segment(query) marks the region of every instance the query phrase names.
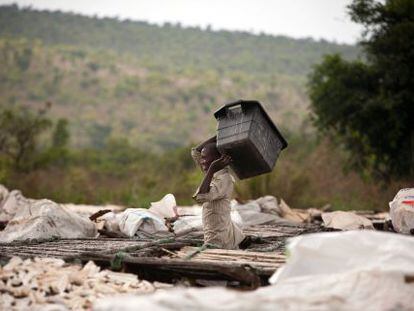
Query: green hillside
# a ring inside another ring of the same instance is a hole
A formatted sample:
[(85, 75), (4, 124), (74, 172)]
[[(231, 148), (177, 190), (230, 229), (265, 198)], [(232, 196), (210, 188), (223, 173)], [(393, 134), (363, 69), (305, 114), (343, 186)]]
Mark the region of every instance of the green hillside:
[(157, 67), (164, 68), (174, 68), (191, 67), (212, 70), (241, 70), (247, 73), (264, 73), (302, 76), (307, 73), (312, 65), (320, 60), (322, 54), (339, 52), (348, 57), (355, 57), (356, 51), (353, 46), (333, 44), (325, 41), (315, 41), (311, 39), (297, 40), (281, 36), (277, 37), (265, 35), (258, 36), (246, 33), (222, 31), (218, 32), (203, 30), (196, 28), (183, 28), (178, 25), (165, 24), (161, 27), (143, 22), (105, 18), (101, 19), (60, 12), (36, 11), (15, 6), (2, 6), (0, 10), (0, 36), (21, 36), (31, 39), (40, 39), (48, 45), (65, 44), (83, 47), (101, 48), (123, 53), (129, 53)]
[(187, 29), (172, 25), (156, 26), (143, 22), (121, 21), (114, 19), (100, 19), (67, 13), (40, 11), (3, 5), (0, 9), (0, 66), (4, 69), (0, 73), (0, 104), (38, 106), (49, 100), (53, 105), (51, 113), (54, 118), (63, 117), (69, 120), (72, 137), (71, 144), (78, 147), (92, 146), (100, 147), (110, 138), (126, 137), (132, 145), (146, 147), (152, 150), (163, 150), (185, 145), (203, 138), (214, 130), (215, 124), (211, 113), (223, 103), (240, 98), (253, 98), (261, 101), (282, 129), (297, 130), (307, 114), (308, 103), (304, 85), (307, 72), (326, 53), (339, 52), (350, 58), (355, 57), (357, 52), (356, 47), (309, 40), (296, 40), (288, 38), (232, 32), (215, 32), (193, 28)]

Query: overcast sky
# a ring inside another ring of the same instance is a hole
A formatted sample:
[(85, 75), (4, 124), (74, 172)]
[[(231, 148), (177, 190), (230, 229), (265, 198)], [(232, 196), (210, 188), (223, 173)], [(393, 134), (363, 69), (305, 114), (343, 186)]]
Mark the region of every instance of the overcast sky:
[(351, 22), (346, 13), (346, 6), (352, 1), (348, 0), (115, 0), (16, 0), (12, 1), (0, 0), (0, 4), (16, 3), (25, 6), (30, 5), (35, 8), (69, 11), (90, 15), (107, 16), (147, 21), (159, 24), (166, 22), (179, 22), (184, 26), (198, 26), (205, 27), (210, 24), (214, 30), (222, 29), (231, 30), (242, 30), (257, 33), (262, 31), (268, 34), (285, 35), (296, 38), (311, 37), (318, 39), (322, 38), (341, 43), (355, 43), (361, 31), (361, 27)]

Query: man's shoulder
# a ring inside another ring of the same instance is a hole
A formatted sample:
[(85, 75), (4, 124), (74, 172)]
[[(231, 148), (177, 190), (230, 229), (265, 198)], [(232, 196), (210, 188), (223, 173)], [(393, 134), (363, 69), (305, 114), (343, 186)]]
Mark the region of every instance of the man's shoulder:
[(227, 167), (219, 171), (214, 174), (213, 179), (220, 180), (228, 180), (234, 183), (235, 181), (235, 179), (231, 173), (229, 168)]

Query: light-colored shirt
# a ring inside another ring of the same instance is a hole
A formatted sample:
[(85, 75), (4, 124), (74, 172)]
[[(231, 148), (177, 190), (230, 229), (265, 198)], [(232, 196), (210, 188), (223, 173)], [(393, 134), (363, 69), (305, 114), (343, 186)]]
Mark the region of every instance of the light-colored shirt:
[[(242, 231), (231, 219), (231, 211), (230, 204), (234, 187), (234, 178), (230, 173), (227, 167), (215, 173), (210, 184), (210, 189), (208, 193), (200, 194), (198, 188), (193, 197), (197, 203), (202, 204), (202, 217), (204, 236), (204, 243), (213, 245), (219, 248), (230, 249), (237, 249), (239, 244), (244, 238)], [(192, 156), (197, 165), (200, 165), (201, 154), (194, 147), (192, 150)]]

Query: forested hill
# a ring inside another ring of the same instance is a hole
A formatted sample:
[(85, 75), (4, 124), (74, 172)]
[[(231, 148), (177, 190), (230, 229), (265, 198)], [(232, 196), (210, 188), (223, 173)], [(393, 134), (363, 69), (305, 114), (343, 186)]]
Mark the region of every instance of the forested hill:
[(349, 59), (357, 56), (357, 47), (310, 40), (295, 40), (291, 38), (222, 31), (218, 32), (193, 28), (183, 28), (176, 25), (155, 26), (144, 22), (122, 21), (107, 18), (101, 19), (60, 12), (39, 11), (12, 6), (0, 6), (0, 108), (24, 105), (37, 108), (48, 102), (53, 103), (50, 115), (53, 119), (65, 118), (69, 121), (72, 147), (100, 147), (111, 139), (127, 139), (132, 145), (159, 150), (164, 150), (186, 145), (199, 140), (214, 132), (215, 124), (212, 112), (224, 103), (238, 98), (256, 99), (262, 102), (279, 127), (294, 131), (302, 127), (302, 121), (306, 120), (308, 103), (305, 87), (306, 76), (313, 64), (320, 62), (325, 53), (339, 52)]
[(87, 47), (108, 49), (124, 53), (129, 53), (163, 67), (193, 67), (202, 69), (233, 70), (239, 70), (250, 73), (266, 73), (303, 76), (307, 73), (312, 65), (320, 60), (323, 54), (339, 52), (348, 58), (356, 57), (356, 50), (354, 46), (333, 44), (326, 41), (315, 41), (311, 39), (305, 39), (297, 40), (282, 36), (256, 35), (240, 32), (202, 30), (198, 28), (183, 28), (178, 25), (165, 24), (161, 26), (154, 25), (144, 22), (106, 18), (102, 19), (62, 12), (38, 11), (12, 5), (0, 7), (0, 36), (19, 36), (31, 39), (40, 39), (47, 44), (63, 44)]

